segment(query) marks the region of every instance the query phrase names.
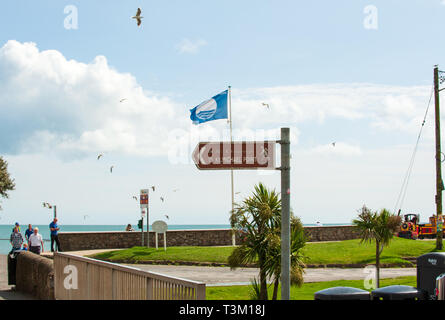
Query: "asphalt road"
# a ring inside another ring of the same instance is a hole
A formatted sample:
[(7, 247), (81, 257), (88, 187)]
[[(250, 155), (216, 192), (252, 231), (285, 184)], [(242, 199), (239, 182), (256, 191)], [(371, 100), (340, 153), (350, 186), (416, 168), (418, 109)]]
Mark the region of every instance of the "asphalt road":
[[(241, 285), (250, 284), (250, 280), (258, 275), (258, 269), (254, 268), (239, 268), (233, 271), (226, 267), (215, 267), (183, 266), (153, 265), (128, 264), (130, 266), (144, 270), (181, 278), (186, 279), (205, 282), (209, 286), (232, 285)], [(304, 282), (313, 282), (339, 280), (364, 280), (369, 273), (365, 273), (363, 268), (309, 268), (305, 269)], [(416, 268), (386, 268), (381, 270), (381, 278), (392, 278), (404, 276), (416, 276)]]

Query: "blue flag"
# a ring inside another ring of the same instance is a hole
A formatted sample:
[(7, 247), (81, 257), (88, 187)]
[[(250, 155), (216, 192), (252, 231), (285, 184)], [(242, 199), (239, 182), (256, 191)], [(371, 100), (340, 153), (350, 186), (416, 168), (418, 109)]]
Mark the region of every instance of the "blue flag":
[(227, 103), (228, 89), (211, 98), (203, 102), (194, 108), (190, 110), (191, 113), (190, 118), (194, 124), (198, 124), (203, 123), (209, 121), (220, 119), (228, 119)]

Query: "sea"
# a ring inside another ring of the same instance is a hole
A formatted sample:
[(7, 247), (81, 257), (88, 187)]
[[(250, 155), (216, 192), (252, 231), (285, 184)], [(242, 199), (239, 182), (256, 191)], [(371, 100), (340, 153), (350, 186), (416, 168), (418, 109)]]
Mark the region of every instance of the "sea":
[[(125, 231), (126, 225), (59, 225), (60, 229), (60, 232), (86, 232), (109, 231)], [(10, 252), (11, 248), (9, 240), (14, 226), (12, 225), (0, 225), (0, 254), (6, 254)], [(193, 225), (168, 225), (168, 230), (189, 230), (212, 229), (229, 229), (231, 225), (225, 224), (220, 224), (200, 225), (197, 224)], [(32, 225), (39, 228), (39, 232), (42, 236), (44, 240), (44, 247), (45, 251), (50, 251), (50, 235), (49, 224), (47, 225)], [(20, 231), (24, 237), (27, 226), (26, 225), (20, 225)], [(336, 224), (323, 224), (324, 226), (347, 225), (350, 223), (338, 223)], [(315, 226), (315, 224), (304, 224), (304, 226)], [(137, 231), (137, 225), (132, 227)], [(146, 226), (144, 226), (144, 231), (146, 230)]]

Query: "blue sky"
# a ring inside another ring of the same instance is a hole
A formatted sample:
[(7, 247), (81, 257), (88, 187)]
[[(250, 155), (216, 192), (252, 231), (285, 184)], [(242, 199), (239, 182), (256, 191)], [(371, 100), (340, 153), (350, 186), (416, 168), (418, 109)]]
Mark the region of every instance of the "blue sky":
[[(189, 153), (195, 141), (190, 136), (189, 109), (231, 85), (233, 89), (234, 125), (236, 129), (257, 133), (260, 129), (272, 130), (289, 125), (293, 133), (293, 188), (297, 191), (291, 205), (304, 222), (349, 222), (364, 202), (374, 208), (393, 207), (429, 97), (434, 63), (445, 67), (445, 43), (440, 41), (444, 23), (445, 6), (441, 0), (383, 1), (223, 1), (39, 1), (3, 2), (0, 12), (0, 119), (0, 152), (9, 162), (18, 187), (9, 200), (4, 200), (0, 223), (11, 223), (18, 217), (26, 220), (35, 209), (35, 223), (46, 223), (46, 213), (38, 206), (42, 200), (58, 202), (67, 223), (80, 223), (81, 211), (91, 216), (89, 223), (127, 223), (129, 211), (134, 222), (138, 210), (130, 197), (145, 185), (160, 184), (160, 191), (168, 195), (177, 184), (182, 190), (167, 204), (153, 201), (153, 215), (168, 213), (174, 223), (227, 223), (227, 211), (230, 206), (229, 172), (200, 172), (190, 163), (172, 164), (168, 157), (171, 147), (167, 142), (176, 130), (182, 131)], [(417, 162), (408, 194), (407, 209), (421, 211), (425, 219), (434, 209), (433, 136), (430, 113)], [(253, 172), (236, 173), (236, 189), (247, 195), (253, 184), (262, 180), (279, 189), (279, 175)], [(64, 29), (66, 5), (74, 5), (78, 11), (78, 29)], [(378, 29), (364, 28), (364, 8), (370, 4), (377, 9)], [(224, 120), (202, 125), (202, 134), (215, 135), (228, 128)], [(131, 16), (142, 7), (143, 23), (139, 29)], [(260, 109), (262, 100), (271, 103), (271, 112)], [(98, 152), (108, 152), (101, 163), (94, 162)], [(107, 173), (110, 165), (117, 166), (112, 177)], [(338, 141), (337, 149), (328, 149), (332, 141)], [(128, 99), (124, 105), (117, 102), (124, 97)]]

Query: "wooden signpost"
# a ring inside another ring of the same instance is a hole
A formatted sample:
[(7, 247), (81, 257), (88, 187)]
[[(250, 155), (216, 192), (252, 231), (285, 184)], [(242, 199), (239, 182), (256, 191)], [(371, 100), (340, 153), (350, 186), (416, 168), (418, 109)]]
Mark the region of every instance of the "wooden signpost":
[[(282, 205), (281, 234), (281, 294), (282, 300), (290, 300), (290, 149), (289, 128), (281, 128), (281, 139), (278, 141), (254, 141), (248, 142), (244, 141), (236, 142), (199, 142), (195, 148), (192, 155), (195, 164), (199, 170), (247, 170), (245, 169), (277, 170), (281, 170), (281, 201)], [(275, 168), (275, 149), (276, 143), (281, 144), (281, 167)]]

